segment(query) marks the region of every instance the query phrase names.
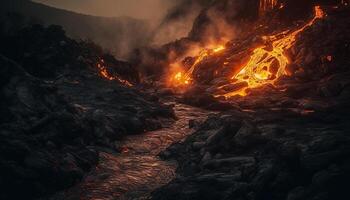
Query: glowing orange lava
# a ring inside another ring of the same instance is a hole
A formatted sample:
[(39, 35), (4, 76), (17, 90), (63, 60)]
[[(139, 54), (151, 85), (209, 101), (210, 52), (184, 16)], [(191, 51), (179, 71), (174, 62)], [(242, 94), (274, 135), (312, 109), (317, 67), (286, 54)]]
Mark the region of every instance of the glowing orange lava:
[(225, 49), (225, 47), (221, 45), (217, 47), (212, 50), (216, 53), (217, 52), (219, 52)]
[(114, 76), (108, 73), (110, 72), (107, 71), (107, 67), (105, 66), (105, 62), (102, 58), (100, 61), (101, 62), (97, 64), (97, 67), (99, 70), (100, 75), (106, 79), (107, 79), (111, 81), (116, 80), (125, 85), (130, 87), (133, 86), (129, 81), (122, 79), (117, 76)]
[(177, 83), (181, 85), (187, 85), (189, 84), (191, 79), (188, 77), (187, 78), (183, 72), (179, 72), (175, 74), (174, 79), (176, 82)]
[(200, 51), (199, 55), (194, 62), (190, 68), (185, 73), (181, 71), (178, 71), (172, 75), (171, 81), (173, 85), (177, 86), (181, 86), (188, 85), (193, 81), (192, 76), (192, 75), (198, 64), (202, 61), (207, 57), (216, 53), (218, 53), (224, 50), (226, 48), (222, 45), (220, 45), (212, 49), (204, 49)]
[[(315, 7), (315, 17), (308, 23), (299, 29), (293, 32), (289, 33), (291, 31), (283, 32), (280, 34), (268, 37), (270, 40), (274, 40), (272, 43), (272, 50), (267, 50), (265, 46), (261, 47), (255, 49), (248, 63), (234, 76), (231, 78), (237, 83), (246, 82), (248, 86), (239, 90), (228, 93), (222, 96), (231, 97), (237, 95), (245, 96), (247, 88), (256, 88), (261, 86), (265, 84), (274, 84), (276, 80), (283, 75), (287, 75), (286, 71), (286, 67), (289, 63), (288, 58), (284, 54), (285, 50), (290, 49), (294, 45), (296, 40), (296, 36), (314, 23), (318, 19), (323, 18), (325, 15), (321, 8), (318, 6)], [(281, 36), (280, 35), (284, 36), (280, 39), (275, 39)]]

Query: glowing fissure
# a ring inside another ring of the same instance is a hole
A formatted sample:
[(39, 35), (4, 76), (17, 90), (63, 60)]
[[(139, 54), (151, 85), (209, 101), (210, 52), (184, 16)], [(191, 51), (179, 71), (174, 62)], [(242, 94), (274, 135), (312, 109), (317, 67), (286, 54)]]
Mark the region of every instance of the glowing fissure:
[[(271, 36), (263, 37), (266, 41), (272, 41), (271, 46), (269, 49), (265, 46), (259, 47), (254, 50), (247, 64), (241, 68), (239, 72), (232, 77), (232, 84), (239, 84), (243, 85), (240, 89), (216, 96), (217, 97), (223, 96), (227, 98), (238, 95), (243, 96), (247, 96), (247, 89), (260, 87), (266, 84), (274, 84), (280, 77), (287, 74), (286, 68), (289, 63), (288, 57), (284, 55), (284, 52), (289, 49), (295, 44), (297, 35), (303, 31), (308, 27), (314, 24), (315, 21), (324, 17), (325, 15), (320, 6), (315, 6), (315, 17), (302, 27), (292, 32), (289, 30)], [(185, 86), (191, 84), (193, 80), (193, 74), (197, 66), (208, 56), (215, 56), (215, 54), (224, 50), (224, 46), (221, 45), (213, 49), (203, 49), (190, 68), (185, 72), (183, 69), (174, 73), (170, 78), (172, 86)], [(275, 1), (266, 0), (262, 3), (273, 5), (277, 4), (277, 0)], [(217, 88), (220, 89), (224, 86)]]
[(192, 81), (192, 76), (198, 64), (202, 62), (204, 59), (210, 55), (223, 51), (225, 48), (225, 47), (221, 45), (213, 49), (205, 49), (200, 52), (199, 55), (194, 62), (190, 68), (185, 73), (183, 72), (176, 72), (172, 79), (172, 81), (173, 85), (177, 86), (181, 86), (190, 84)]
[(313, 19), (308, 23), (299, 29), (291, 33), (283, 32), (282, 34), (283, 38), (277, 39), (280, 34), (273, 36), (267, 37), (271, 40), (276, 40), (272, 42), (272, 50), (266, 50), (265, 47), (260, 47), (255, 49), (247, 64), (233, 77), (234, 83), (239, 83), (246, 82), (247, 86), (237, 91), (234, 91), (221, 96), (230, 97), (237, 95), (245, 96), (247, 88), (256, 88), (266, 84), (274, 84), (276, 80), (280, 77), (287, 74), (286, 68), (289, 63), (288, 58), (284, 54), (285, 50), (289, 49), (294, 45), (296, 40), (296, 36), (310, 26), (313, 25), (316, 20), (324, 17), (324, 13), (320, 7), (316, 5), (315, 10), (315, 15)]
[(102, 58), (98, 64), (97, 63), (97, 67), (99, 71), (99, 72), (102, 77), (111, 81), (116, 80), (125, 85), (130, 87), (134, 85), (129, 82), (129, 81), (119, 78), (121, 77), (111, 75), (107, 70), (106, 65), (105, 67), (105, 62)]

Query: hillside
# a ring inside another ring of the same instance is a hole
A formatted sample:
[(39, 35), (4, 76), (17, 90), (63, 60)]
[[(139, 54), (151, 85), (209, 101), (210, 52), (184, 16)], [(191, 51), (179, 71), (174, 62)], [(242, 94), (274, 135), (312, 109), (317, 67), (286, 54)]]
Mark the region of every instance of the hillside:
[(145, 44), (148, 32), (149, 32), (147, 23), (144, 21), (126, 17), (122, 17), (114, 18), (91, 16), (77, 13), (55, 8), (25, 0), (3, 0), (0, 9), (0, 17), (7, 17), (9, 13), (18, 13), (31, 20), (30, 21), (47, 25), (54, 24), (63, 26), (68, 35), (76, 39), (90, 39), (112, 52), (119, 57), (124, 57), (136, 47)]

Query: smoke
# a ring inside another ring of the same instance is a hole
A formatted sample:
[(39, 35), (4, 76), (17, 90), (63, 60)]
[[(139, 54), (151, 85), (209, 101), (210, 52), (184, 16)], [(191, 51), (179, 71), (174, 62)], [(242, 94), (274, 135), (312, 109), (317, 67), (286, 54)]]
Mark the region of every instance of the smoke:
[(220, 1), (216, 1), (212, 6), (207, 9), (203, 10), (202, 12), (196, 20), (190, 33), (189, 37), (196, 41), (203, 43), (221, 42), (231, 40), (235, 38), (240, 31), (242, 22), (247, 22), (250, 20), (256, 19), (257, 15), (259, 0), (222, 0)]
[[(194, 19), (195, 15), (187, 9), (184, 17), (173, 18), (174, 13), (180, 4), (185, 5), (185, 0), (176, 1), (170, 0), (73, 0), (33, 0), (33, 2), (41, 3), (50, 6), (83, 14), (85, 15), (103, 17), (99, 19), (90, 18), (81, 23), (72, 23), (77, 21), (76, 17), (70, 20), (51, 20), (51, 15), (46, 22), (45, 17), (40, 16), (45, 23), (55, 23), (63, 26), (67, 33), (75, 38), (90, 39), (108, 50), (119, 58), (128, 59), (135, 49), (140, 48), (154, 44), (164, 44), (186, 35), (189, 31), (191, 22), (187, 22)], [(191, 15), (191, 20), (186, 16)], [(191, 3), (190, 9), (194, 8)]]
[(154, 44), (162, 44), (187, 36), (187, 35), (191, 28), (194, 20), (198, 15), (202, 8), (212, 2), (211, 0), (131, 0), (73, 0), (75, 1), (67, 0), (34, 0), (32, 1), (80, 13), (97, 16), (112, 17), (116, 17), (125, 16), (137, 19), (146, 20), (153, 31), (153, 40)]
[[(181, 18), (175, 18), (175, 22), (168, 19), (165, 27), (169, 27), (164, 34), (160, 31), (155, 39), (157, 41), (162, 41), (162, 36), (166, 35), (170, 36), (165, 38), (169, 39), (172, 35), (169, 33), (173, 33), (175, 37), (184, 36), (184, 38), (177, 40), (166, 45), (159, 49), (146, 50), (141, 53), (141, 60), (139, 65), (148, 73), (153, 75), (157, 73), (172, 74), (172, 70), (179, 71), (181, 68), (185, 71), (190, 66), (185, 63), (190, 63), (191, 57), (196, 57), (205, 49), (215, 49), (226, 45), (230, 41), (239, 36), (244, 28), (243, 24), (249, 24), (250, 19), (252, 22), (256, 19), (258, 12), (259, 4), (259, 0), (217, 0), (215, 1), (206, 1), (205, 4), (201, 4), (196, 1), (190, 8), (188, 4), (177, 4), (181, 11)], [(181, 24), (178, 26), (184, 26), (187, 33), (173, 31), (177, 26), (174, 28), (171, 27), (174, 25)], [(190, 15), (186, 15), (187, 11), (192, 12), (194, 8), (195, 18)]]
[(55, 7), (76, 12), (90, 15), (108, 17), (115, 17), (126, 16), (131, 17), (137, 19), (147, 20), (153, 23), (162, 18), (166, 14), (168, 9), (175, 3), (170, 0), (72, 0), (34, 0), (32, 1), (41, 3)]
[(185, 37), (187, 37), (191, 29), (196, 18), (205, 5), (204, 1), (194, 0), (190, 1), (183, 0), (179, 1), (169, 9), (167, 13), (159, 25), (159, 26), (154, 29), (153, 40), (152, 39), (153, 44), (160, 45), (168, 43), (179, 39)]
[[(107, 28), (97, 25), (89, 31), (84, 31), (94, 36), (91, 39), (112, 52), (119, 58), (130, 59), (130, 56), (134, 54), (136, 49), (148, 47), (161, 47), (162, 45), (179, 41), (179, 45), (172, 45), (175, 46), (164, 51), (170, 52), (165, 56), (171, 60), (178, 56), (180, 50), (183, 54), (187, 52), (195, 55), (196, 50), (219, 43), (223, 43), (235, 36), (236, 30), (229, 19), (236, 14), (237, 6), (244, 0), (148, 0), (44, 0), (32, 0), (34, 1), (76, 12), (91, 15), (109, 17), (118, 17), (123, 21), (116, 27), (111, 27)], [(127, 16), (129, 20), (125, 18), (125, 24), (120, 16)], [(138, 22), (134, 22), (129, 18), (141, 20)], [(257, 0), (246, 0), (249, 2)], [(82, 27), (78, 29), (87, 30)], [(78, 24), (75, 26), (85, 26)], [(77, 34), (79, 37), (79, 32), (75, 31)], [(188, 40), (181, 39), (188, 38)]]

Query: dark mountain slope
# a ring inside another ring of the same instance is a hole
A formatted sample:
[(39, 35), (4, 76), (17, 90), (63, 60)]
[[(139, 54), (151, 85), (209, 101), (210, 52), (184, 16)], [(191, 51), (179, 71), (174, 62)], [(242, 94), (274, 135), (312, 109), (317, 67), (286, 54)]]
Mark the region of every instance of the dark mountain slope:
[(9, 13), (18, 13), (34, 22), (38, 22), (47, 25), (54, 24), (63, 26), (68, 35), (76, 39), (81, 38), (90, 39), (119, 56), (125, 56), (134, 48), (145, 44), (149, 32), (147, 23), (143, 21), (126, 17), (114, 18), (91, 16), (77, 13), (55, 8), (25, 0), (2, 0), (0, 8), (0, 16), (4, 17)]

